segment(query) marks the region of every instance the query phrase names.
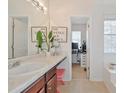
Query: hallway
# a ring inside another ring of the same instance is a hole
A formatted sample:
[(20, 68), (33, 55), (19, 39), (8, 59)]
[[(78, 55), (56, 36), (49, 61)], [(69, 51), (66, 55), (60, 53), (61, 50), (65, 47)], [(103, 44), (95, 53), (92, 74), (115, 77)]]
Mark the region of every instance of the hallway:
[(86, 71), (84, 71), (84, 69), (78, 64), (72, 64), (72, 79), (86, 79)]
[(59, 91), (60, 89), (61, 93), (109, 93), (106, 87), (103, 82), (100, 82), (90, 81), (86, 79), (86, 72), (82, 69), (84, 68), (79, 67), (81, 66), (77, 64), (73, 64), (72, 69), (72, 80), (69, 82), (65, 82), (65, 85), (60, 85), (59, 87)]

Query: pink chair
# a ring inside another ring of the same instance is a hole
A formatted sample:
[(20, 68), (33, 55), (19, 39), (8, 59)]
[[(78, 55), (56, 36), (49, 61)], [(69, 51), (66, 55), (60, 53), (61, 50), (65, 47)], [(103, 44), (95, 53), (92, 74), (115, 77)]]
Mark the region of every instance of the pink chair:
[(60, 84), (64, 85), (64, 81), (63, 80), (65, 69), (57, 69), (57, 80), (58, 84)]
[[(56, 71), (57, 75), (57, 85), (62, 84), (60, 85), (64, 85), (63, 77), (64, 75), (65, 69), (57, 69), (57, 73)], [(61, 93), (58, 88), (57, 89), (57, 93)]]

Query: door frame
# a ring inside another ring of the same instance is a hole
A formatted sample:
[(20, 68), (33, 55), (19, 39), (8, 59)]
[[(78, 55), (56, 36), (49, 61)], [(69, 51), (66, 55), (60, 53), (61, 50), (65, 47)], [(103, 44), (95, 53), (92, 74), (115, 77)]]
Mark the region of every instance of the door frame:
[[(28, 29), (27, 36), (28, 40), (29, 38), (29, 32), (28, 34), (30, 25), (30, 19), (29, 21), (30, 17), (28, 16), (23, 16), (13, 15), (12, 17), (12, 15), (8, 17), (8, 19), (12, 19), (12, 58), (8, 58), (11, 59), (15, 58), (14, 55), (14, 18), (27, 18), (28, 20), (28, 24), (27, 27), (28, 25), (27, 31)], [(28, 56), (29, 54), (29, 50), (26, 51), (28, 51)], [(29, 49), (29, 44), (28, 45), (28, 49)], [(29, 43), (29, 39), (28, 42)], [(9, 30), (9, 29), (8, 28), (8, 30)]]
[[(78, 16), (78, 15), (70, 16), (70, 22), (69, 25), (70, 25), (70, 46), (71, 48), (70, 48), (70, 54), (71, 54), (70, 57), (71, 57), (71, 78), (72, 78), (72, 44), (71, 43), (72, 43), (72, 24), (71, 24), (71, 19), (72, 19), (72, 17), (83, 17), (83, 18), (88, 18), (88, 21), (89, 21), (89, 31), (86, 32), (88, 33), (88, 36), (86, 37), (87, 39), (86, 40), (88, 39), (88, 44), (86, 49), (87, 49), (87, 53), (88, 53), (88, 55), (86, 59), (88, 64), (86, 65), (86, 68), (87, 68), (87, 79), (90, 80), (90, 68), (91, 68), (90, 61), (91, 61), (91, 49), (92, 49), (92, 39), (91, 38), (92, 38), (92, 35), (91, 34), (92, 34), (92, 31), (91, 31), (92, 30), (92, 17), (91, 16), (84, 16), (83, 14), (82, 16)], [(87, 37), (88, 37), (88, 38)]]

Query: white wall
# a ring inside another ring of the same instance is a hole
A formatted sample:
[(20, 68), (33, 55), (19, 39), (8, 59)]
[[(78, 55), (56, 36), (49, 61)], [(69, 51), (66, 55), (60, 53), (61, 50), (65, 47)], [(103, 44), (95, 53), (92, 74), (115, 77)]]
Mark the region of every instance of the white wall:
[(67, 26), (69, 28), (68, 35), (68, 42), (63, 44), (62, 43), (63, 49), (63, 50), (67, 55), (68, 53), (68, 59), (65, 66), (68, 68), (66, 74), (67, 72), (67, 76), (65, 78), (66, 80), (70, 80), (72, 75), (71, 74), (71, 36), (70, 17), (73, 16), (89, 16), (92, 20), (92, 22), (90, 26), (90, 46), (90, 79), (93, 80), (103, 80), (103, 69), (104, 61), (103, 44), (103, 24), (104, 16), (107, 15), (115, 15), (115, 7), (113, 4), (109, 3), (109, 4), (105, 2), (105, 6), (104, 4), (104, 0), (60, 0), (50, 0), (50, 11), (51, 25), (63, 26)]
[(9, 28), (8, 35), (8, 58), (12, 58), (12, 31), (11, 33), (12, 29), (12, 25), (11, 27), (12, 21), (12, 19), (10, 18), (8, 18), (8, 30)]
[(107, 68), (108, 67), (110, 63), (116, 63), (116, 54), (112, 53), (114, 54), (110, 53), (105, 53), (104, 56), (104, 67)]
[[(24, 16), (28, 17), (29, 22), (27, 23), (29, 23), (28, 26), (28, 53), (29, 55), (36, 54), (37, 52), (37, 48), (35, 47), (36, 43), (32, 43), (31, 40), (31, 26), (42, 26), (47, 25), (48, 27), (48, 14), (46, 15), (43, 14), (43, 12), (36, 10), (36, 8), (30, 3), (26, 1), (28, 0), (8, 0), (8, 10), (9, 8), (8, 15), (11, 16), (22, 16), (26, 17)], [(44, 3), (47, 8), (48, 6), (48, 0), (44, 0), (46, 1)]]
[(84, 24), (72, 24), (71, 27), (71, 31), (81, 31), (81, 42), (82, 44), (83, 40), (86, 40), (86, 25)]
[(14, 18), (14, 57), (18, 57), (27, 56), (28, 54), (28, 19), (26, 18)]

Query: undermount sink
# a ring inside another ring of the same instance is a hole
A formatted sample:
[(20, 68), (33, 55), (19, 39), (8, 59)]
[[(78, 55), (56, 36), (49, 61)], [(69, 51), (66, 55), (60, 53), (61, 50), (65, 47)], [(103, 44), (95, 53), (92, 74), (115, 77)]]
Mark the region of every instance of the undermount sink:
[(43, 68), (45, 64), (37, 63), (26, 63), (22, 64), (18, 65), (20, 66), (14, 67), (8, 71), (9, 73), (10, 78), (11, 77), (16, 76), (21, 76), (28, 75), (38, 72)]

